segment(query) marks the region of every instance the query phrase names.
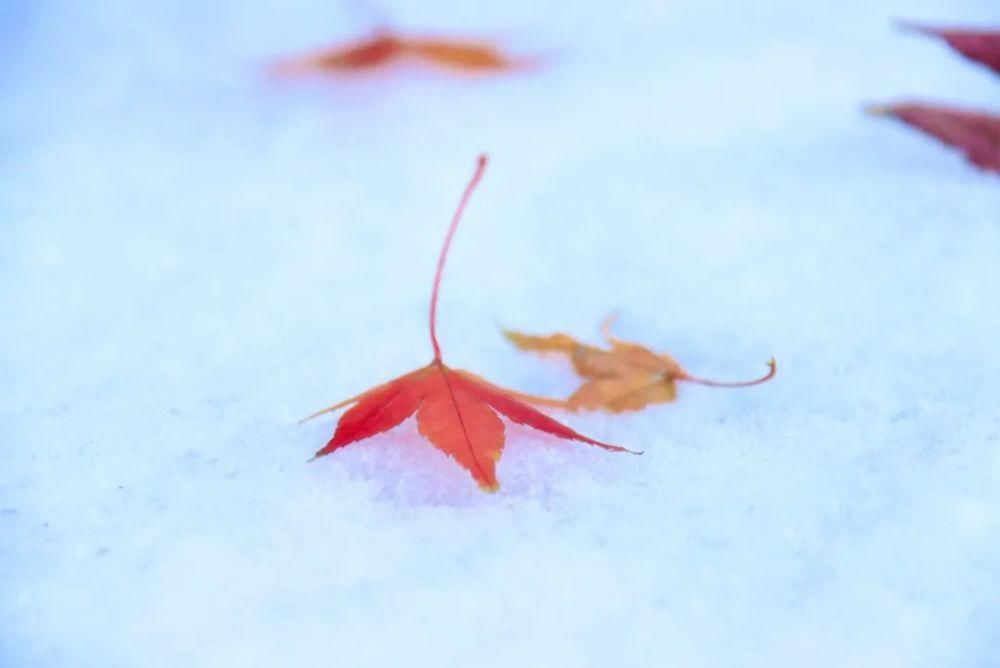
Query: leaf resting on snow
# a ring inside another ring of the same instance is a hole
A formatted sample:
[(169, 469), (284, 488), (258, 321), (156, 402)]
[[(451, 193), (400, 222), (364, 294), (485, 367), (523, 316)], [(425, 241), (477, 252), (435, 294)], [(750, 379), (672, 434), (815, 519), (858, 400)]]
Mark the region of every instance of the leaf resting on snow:
[(306, 419), (350, 406), (339, 420), (332, 438), (314, 457), (321, 457), (348, 445), (393, 428), (415, 413), (419, 432), (433, 444), (467, 470), (484, 491), (496, 491), (499, 487), (495, 469), (505, 443), (504, 425), (501, 416), (513, 422), (526, 425), (559, 438), (575, 440), (615, 452), (633, 452), (621, 447), (601, 442), (580, 434), (516, 398), (514, 394), (466, 371), (450, 368), (444, 364), (436, 335), (436, 311), (441, 278), (448, 250), (469, 197), (480, 179), (486, 164), (486, 156), (480, 156), (477, 168), (462, 197), (449, 227), (439, 258), (433, 286), (430, 308), (430, 337), (434, 355), (430, 364), (313, 414)]
[(989, 30), (981, 29), (951, 29), (926, 26), (913, 23), (904, 22), (900, 24), (904, 29), (939, 38), (943, 40), (954, 50), (966, 58), (986, 66), (996, 73), (1000, 75), (1000, 30), (996, 29)]
[(769, 370), (764, 376), (749, 381), (731, 382), (714, 381), (690, 375), (671, 355), (656, 353), (643, 346), (616, 338), (610, 331), (615, 317), (611, 316), (602, 325), (602, 331), (608, 347), (604, 349), (581, 342), (565, 334), (560, 333), (544, 336), (534, 336), (508, 330), (503, 331), (506, 338), (520, 350), (554, 353), (565, 356), (572, 362), (574, 370), (584, 380), (579, 388), (567, 399), (563, 401), (525, 395), (519, 397), (539, 404), (562, 407), (572, 410), (591, 410), (602, 409), (614, 412), (638, 410), (652, 404), (673, 402), (677, 395), (676, 382), (683, 381), (718, 387), (744, 387), (759, 384), (771, 379), (776, 374), (776, 361), (772, 359), (768, 362)]
[(508, 56), (500, 47), (486, 41), (435, 37), (403, 36), (390, 31), (381, 31), (370, 37), (280, 61), (272, 68), (275, 74), (287, 76), (313, 73), (346, 74), (367, 71), (405, 60), (424, 63), (453, 71), (467, 73), (500, 73), (523, 69), (538, 64), (538, 58)]
[(984, 170), (1000, 173), (1000, 116), (987, 113), (929, 104), (904, 102), (880, 106), (871, 106), (865, 109), (870, 115), (891, 117), (934, 137), (943, 143), (958, 148), (971, 163)]

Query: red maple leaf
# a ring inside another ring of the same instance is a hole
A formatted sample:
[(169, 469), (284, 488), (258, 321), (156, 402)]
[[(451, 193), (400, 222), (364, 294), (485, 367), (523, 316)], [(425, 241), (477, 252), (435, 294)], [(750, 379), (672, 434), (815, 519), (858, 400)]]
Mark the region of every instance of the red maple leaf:
[(1000, 75), (1000, 30), (946, 29), (905, 22), (901, 22), (901, 28), (942, 39), (954, 50), (969, 59), (985, 65), (996, 73)]
[(970, 162), (984, 170), (1000, 173), (1000, 116), (987, 113), (960, 109), (945, 106), (919, 103), (894, 103), (896, 104), (869, 106), (865, 110), (871, 115), (893, 117), (934, 137), (943, 143), (959, 148)]
[(622, 447), (601, 442), (582, 435), (515, 398), (508, 391), (464, 370), (450, 368), (444, 364), (436, 333), (436, 311), (441, 278), (449, 248), (465, 207), (486, 166), (486, 157), (480, 155), (475, 173), (465, 189), (450, 225), (437, 264), (430, 305), (430, 338), (434, 354), (432, 361), (427, 365), (311, 415), (307, 419), (351, 405), (340, 418), (332, 438), (313, 458), (321, 457), (350, 444), (393, 428), (415, 413), (419, 432), (439, 449), (453, 458), (470, 473), (484, 491), (493, 492), (499, 488), (495, 470), (505, 443), (504, 425), (499, 416), (561, 438), (576, 440), (616, 452), (633, 452)]
[(278, 62), (272, 69), (277, 75), (294, 75), (310, 73), (346, 73), (370, 70), (398, 61), (409, 60), (427, 63), (454, 71), (469, 72), (501, 72), (522, 69), (538, 63), (538, 58), (517, 58), (507, 55), (497, 46), (488, 41), (425, 36), (405, 36), (383, 29), (366, 38), (335, 46), (322, 49)]

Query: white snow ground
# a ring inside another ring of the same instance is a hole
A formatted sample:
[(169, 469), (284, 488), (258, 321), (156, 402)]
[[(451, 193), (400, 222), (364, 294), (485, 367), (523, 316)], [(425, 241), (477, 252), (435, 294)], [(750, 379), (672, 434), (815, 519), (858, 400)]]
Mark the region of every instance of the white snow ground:
[[(552, 66), (533, 76), (466, 82), (415, 71), (350, 82), (273, 83), (259, 75), (268, 58), (349, 36), (365, 28), (363, 13), (336, 2), (139, 3), (6, 1), (0, 28), (0, 666), (38, 666), (1000, 666), (1000, 182), (912, 131), (859, 113), (860, 104), (910, 95), (1000, 109), (1000, 81), (928, 40), (896, 33), (891, 17), (996, 25), (996, 3), (932, 1), (587, 3), (390, 3), (399, 26), (501, 36), (522, 51), (552, 51)], [(331, 432), (333, 418), (296, 427), (296, 418), (430, 360), (425, 317), (432, 267), (451, 211), (481, 149), (493, 159), (457, 239), (445, 277), (440, 328), (447, 361), (524, 391), (561, 394), (574, 386), (568, 368), (515, 353), (498, 337), (497, 322), (537, 333), (560, 329), (596, 338), (599, 319), (618, 307), (621, 335), (676, 354), (694, 372), (731, 378), (757, 374), (772, 353), (780, 361), (777, 381), (745, 392), (683, 387), (680, 402), (625, 416), (560, 416), (585, 433), (647, 451), (643, 457), (620, 456), (510, 428), (498, 495), (482, 495), (465, 472), (418, 438), (412, 425), (306, 465)]]

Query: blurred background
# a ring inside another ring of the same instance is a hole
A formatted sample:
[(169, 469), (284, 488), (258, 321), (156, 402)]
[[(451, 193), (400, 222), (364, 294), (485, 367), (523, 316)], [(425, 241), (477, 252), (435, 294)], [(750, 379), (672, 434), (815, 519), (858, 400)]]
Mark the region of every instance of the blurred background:
[[(860, 113), (866, 103), (917, 98), (997, 111), (1000, 80), (932, 40), (898, 32), (892, 20), (975, 26), (1000, 25), (996, 4), (985, 0), (798, 2), (383, 2), (87, 2), (3, 0), (0, 17), (0, 666), (447, 666), (1000, 665), (1000, 420), (997, 416), (1000, 325), (1000, 182), (912, 129)], [(600, 319), (617, 308), (621, 336), (674, 355), (694, 373), (729, 378), (753, 377), (773, 354), (780, 368), (774, 383), (740, 392), (682, 386), (679, 402), (627, 415), (559, 415), (586, 434), (646, 451), (642, 458), (620, 457), (511, 427), (497, 495), (481, 495), (465, 472), (419, 438), (412, 423), (306, 466), (305, 460), (330, 437), (333, 418), (295, 427), (297, 418), (429, 361), (426, 310), (438, 245), (478, 152), (492, 159), (456, 239), (442, 288), (439, 330), (446, 361), (527, 393), (564, 395), (575, 386), (569, 367), (517, 353), (499, 336), (499, 324), (538, 334), (562, 330), (598, 343)], [(277, 78), (267, 72), (277, 59), (365, 37), (381, 23), (408, 34), (491, 40), (512, 54), (542, 55), (545, 66), (525, 72), (467, 76), (407, 63), (342, 75)]]

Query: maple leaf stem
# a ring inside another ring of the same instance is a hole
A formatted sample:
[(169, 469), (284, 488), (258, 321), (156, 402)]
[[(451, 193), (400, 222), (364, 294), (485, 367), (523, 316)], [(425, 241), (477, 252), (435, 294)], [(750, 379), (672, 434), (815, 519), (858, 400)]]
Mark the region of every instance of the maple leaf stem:
[(465, 208), (470, 197), (480, 180), (487, 164), (487, 157), (484, 153), (478, 157), (475, 171), (464, 191), (454, 214), (447, 232), (439, 257), (433, 284), (429, 317), (429, 324), (430, 336), (434, 354), (433, 363), (440, 363), (442, 359), (441, 351), (436, 334), (436, 319), (437, 307), (440, 285), (444, 267), (453, 238)]
[(776, 360), (772, 357), (768, 363), (769, 371), (764, 375), (758, 378), (746, 381), (728, 382), (712, 380), (686, 374), (686, 373), (677, 379), (710, 387), (731, 388), (747, 387), (761, 384), (766, 382), (773, 378), (776, 374)]

